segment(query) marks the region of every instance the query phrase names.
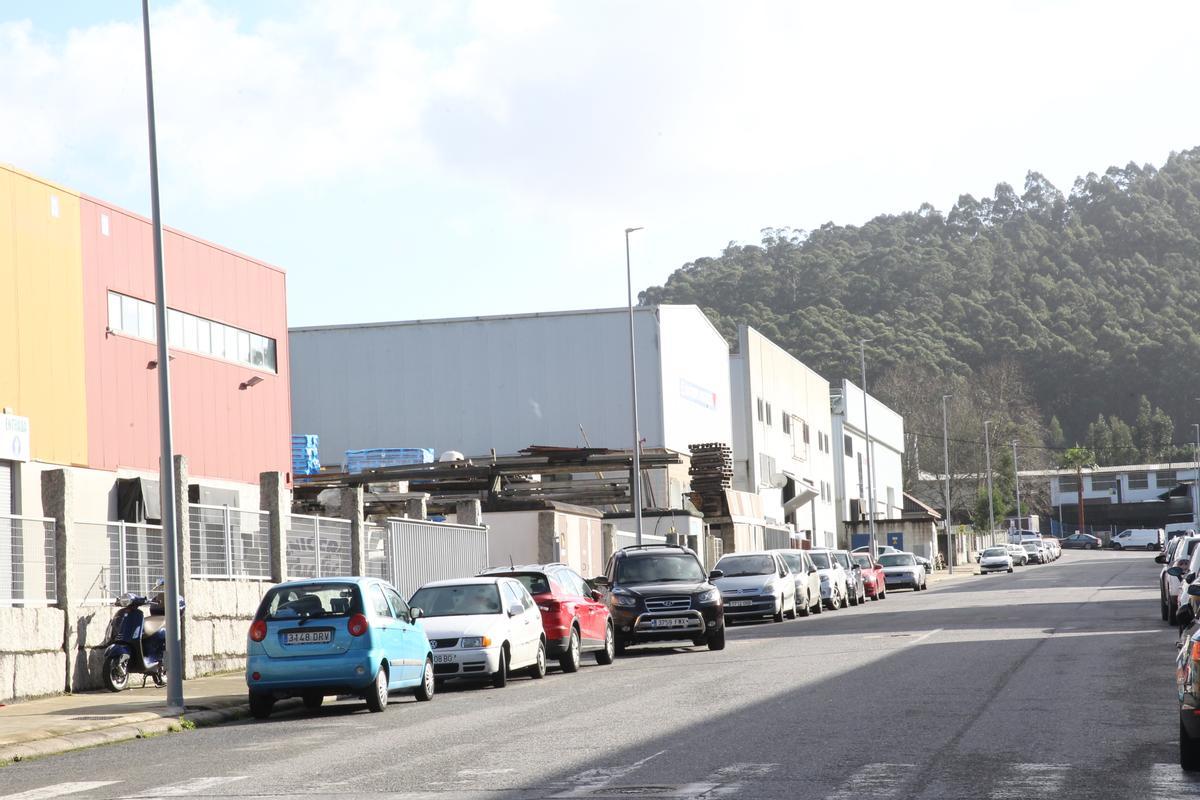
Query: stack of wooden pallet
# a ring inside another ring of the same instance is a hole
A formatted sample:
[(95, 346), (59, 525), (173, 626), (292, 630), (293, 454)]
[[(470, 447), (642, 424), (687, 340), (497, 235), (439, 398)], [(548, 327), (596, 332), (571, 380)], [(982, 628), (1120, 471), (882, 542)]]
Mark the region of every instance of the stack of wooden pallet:
[(719, 443), (702, 443), (690, 445), (692, 456), (689, 471), (693, 492), (699, 499), (697, 505), (706, 516), (722, 516), (725, 512), (725, 490), (732, 488), (733, 464), (731, 448), (727, 444)]

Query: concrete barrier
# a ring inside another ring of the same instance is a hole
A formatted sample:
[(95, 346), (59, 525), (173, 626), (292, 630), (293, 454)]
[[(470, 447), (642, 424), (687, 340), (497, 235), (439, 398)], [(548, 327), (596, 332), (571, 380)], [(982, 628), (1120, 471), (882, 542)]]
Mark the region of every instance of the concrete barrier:
[(0, 703), (64, 692), (67, 670), (66, 656), (63, 649), (64, 612), (56, 608), (0, 608)]

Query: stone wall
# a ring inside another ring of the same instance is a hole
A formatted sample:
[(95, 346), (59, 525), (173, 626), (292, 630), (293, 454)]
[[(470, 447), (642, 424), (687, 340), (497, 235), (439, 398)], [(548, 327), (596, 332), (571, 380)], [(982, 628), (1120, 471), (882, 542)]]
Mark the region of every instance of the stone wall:
[(186, 651), (185, 677), (191, 678), (224, 671), (241, 669), (245, 667), (247, 632), (261, 599), (273, 584), (269, 581), (245, 580), (189, 580), (186, 586), (187, 607), (184, 613), (184, 634), (187, 642)]
[(14, 608), (0, 607), (0, 703), (63, 692), (65, 687), (66, 658), (63, 648), (65, 623), (63, 611), (55, 608)]

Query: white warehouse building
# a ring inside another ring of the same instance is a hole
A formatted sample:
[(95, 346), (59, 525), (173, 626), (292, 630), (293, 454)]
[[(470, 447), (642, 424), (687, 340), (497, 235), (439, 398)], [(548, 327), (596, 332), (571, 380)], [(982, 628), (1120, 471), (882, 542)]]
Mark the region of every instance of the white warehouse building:
[[(845, 521), (869, 519), (872, 514), (877, 521), (899, 519), (903, 514), (903, 464), (904, 436), (903, 417), (867, 393), (866, 421), (869, 425), (871, 475), (867, 473), (866, 425), (864, 421), (864, 391), (848, 379), (831, 388), (834, 475), (839, 544), (855, 546), (866, 543), (864, 534), (854, 541), (847, 541)], [(873, 478), (875, 505), (871, 508), (869, 478)]]
[[(616, 449), (632, 447), (628, 309), (621, 308), (548, 313), (295, 328), (290, 331), (293, 429), (298, 433), (319, 434), (322, 461), (340, 463), (345, 450), (386, 447), (417, 447), (460, 451), (466, 454), (513, 453), (531, 445), (585, 446)], [(645, 448), (663, 447), (685, 453), (693, 443), (732, 441), (727, 343), (698, 307), (689, 304), (634, 308), (640, 432)], [(658, 505), (680, 507), (685, 474), (654, 498)]]
[(765, 519), (776, 524), (790, 524), (815, 546), (836, 547), (836, 526), (829, 382), (752, 327), (739, 326), (736, 351), (729, 358), (733, 419), (734, 489), (760, 495)]

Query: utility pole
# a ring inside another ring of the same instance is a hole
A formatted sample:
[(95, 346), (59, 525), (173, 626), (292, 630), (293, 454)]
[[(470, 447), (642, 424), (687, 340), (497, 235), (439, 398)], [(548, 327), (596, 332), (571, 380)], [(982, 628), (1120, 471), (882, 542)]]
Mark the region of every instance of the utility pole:
[(860, 339), (860, 357), (863, 403), (865, 444), (866, 452), (866, 464), (868, 484), (868, 514), (870, 537), (870, 551), (873, 560), (878, 558), (875, 516), (875, 497), (873, 477), (872, 444), (869, 429), (868, 400), (866, 381), (865, 348), (866, 339)]
[(1193, 484), (1193, 490), (1192, 494), (1193, 502), (1193, 528), (1200, 531), (1200, 423), (1194, 423), (1192, 427), (1195, 429), (1194, 460), (1196, 464), (1196, 474)]
[(942, 395), (943, 415), (944, 476), (945, 507), (944, 529), (946, 533), (949, 552), (947, 562), (949, 574), (953, 574), (954, 561), (956, 556), (956, 549), (953, 542), (950, 524), (951, 511), (950, 482), (950, 468), (948, 452), (948, 421), (947, 400), (954, 395)]
[(164, 603), (166, 624), (167, 707), (174, 713), (182, 713), (184, 709), (180, 639), (180, 617), (178, 583), (178, 548), (176, 524), (175, 479), (173, 457), (166, 294), (158, 179), (158, 168), (148, 0), (142, 0), (142, 6), (152, 223), (152, 234), (156, 303), (155, 308), (160, 429), (160, 497), (164, 554)]
[(1017, 446), (1018, 442), (1014, 439), (1012, 444), (1014, 467), (1014, 482), (1016, 498), (1016, 528), (1019, 537), (1021, 529), (1021, 506), (1019, 480), (1019, 472), (1017, 464)]
[(992, 472), (990, 460), (990, 445), (989, 426), (992, 422), (988, 420), (984, 422), (985, 436), (985, 454), (987, 474), (987, 485), (989, 509), (989, 540), (994, 544), (995, 527), (994, 522), (993, 493), (993, 489)]
[(635, 542), (639, 547), (642, 543), (642, 495), (640, 459), (640, 436), (638, 411), (635, 342), (629, 234), (642, 229), (641, 227), (625, 228), (625, 243), (627, 267), (627, 290), (630, 348), (630, 357), (632, 400), (633, 447), (631, 483), (632, 493), (631, 501), (633, 506), (635, 529)]

